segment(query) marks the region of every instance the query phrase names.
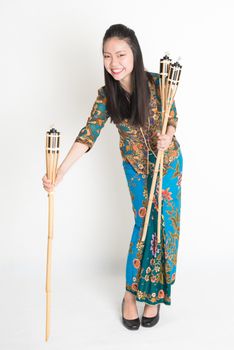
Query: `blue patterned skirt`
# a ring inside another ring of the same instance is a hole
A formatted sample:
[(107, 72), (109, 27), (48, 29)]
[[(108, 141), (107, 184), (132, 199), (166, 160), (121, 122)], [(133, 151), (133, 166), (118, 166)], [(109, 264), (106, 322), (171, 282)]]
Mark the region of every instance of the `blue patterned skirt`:
[[(148, 200), (152, 181), (156, 158), (151, 151), (149, 155), (149, 175), (137, 173), (130, 163), (124, 160), (123, 165), (132, 201), (132, 206), (134, 214), (135, 222), (130, 242), (126, 264), (126, 290), (132, 293), (136, 296), (136, 300), (144, 302), (151, 305), (162, 303), (169, 305), (171, 304), (171, 286), (175, 281), (178, 247), (180, 232), (181, 185), (183, 160), (180, 148), (178, 156), (170, 164), (164, 167), (163, 174), (162, 197), (161, 238), (160, 244), (157, 240), (158, 197), (158, 188), (159, 182), (157, 177), (156, 187), (153, 200), (145, 241), (141, 242)], [(142, 242), (144, 245), (142, 249)]]

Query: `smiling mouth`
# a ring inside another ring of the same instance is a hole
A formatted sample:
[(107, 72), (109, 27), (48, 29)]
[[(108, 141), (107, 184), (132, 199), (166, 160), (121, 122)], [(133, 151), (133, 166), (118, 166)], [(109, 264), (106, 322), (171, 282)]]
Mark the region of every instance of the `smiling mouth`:
[(118, 70), (112, 70), (111, 68), (111, 71), (113, 75), (117, 75), (121, 73), (124, 69)]

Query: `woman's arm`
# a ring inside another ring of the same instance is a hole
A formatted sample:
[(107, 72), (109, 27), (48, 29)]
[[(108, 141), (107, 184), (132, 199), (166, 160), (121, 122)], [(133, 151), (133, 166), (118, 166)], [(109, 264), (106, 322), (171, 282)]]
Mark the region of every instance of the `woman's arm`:
[[(56, 174), (55, 183), (55, 187), (61, 181), (66, 173), (69, 169), (75, 162), (77, 160), (82, 157), (83, 154), (87, 151), (88, 147), (87, 145), (82, 143), (76, 142), (74, 142), (67, 155), (59, 167)], [(42, 179), (43, 183), (43, 186), (46, 191), (49, 192), (53, 191), (54, 186), (49, 179), (48, 179), (46, 174), (45, 174)]]
[[(106, 111), (106, 98), (107, 97), (103, 96), (102, 89), (98, 89), (98, 95), (92, 109), (89, 117), (86, 124), (80, 131), (74, 142), (67, 155), (63, 161), (60, 165), (56, 173), (55, 186), (63, 179), (63, 177), (74, 163), (74, 162), (80, 158), (92, 148), (99, 135), (101, 130), (104, 126), (108, 118)], [(45, 174), (42, 179), (43, 181), (43, 186), (46, 191), (50, 191), (53, 190), (53, 186)]]
[(102, 95), (102, 88), (98, 90), (98, 95), (92, 109), (89, 117), (87, 121), (85, 126), (81, 129), (78, 135), (75, 140), (77, 142), (86, 144), (88, 147), (86, 152), (89, 152), (90, 150), (93, 146), (99, 136), (102, 129), (106, 123), (108, 117), (106, 109), (106, 101), (107, 101), (106, 97)]
[(87, 150), (89, 148), (86, 144), (78, 142), (74, 142), (67, 155), (63, 161), (60, 165), (58, 169), (57, 174), (64, 176), (71, 166), (79, 159), (80, 159)]

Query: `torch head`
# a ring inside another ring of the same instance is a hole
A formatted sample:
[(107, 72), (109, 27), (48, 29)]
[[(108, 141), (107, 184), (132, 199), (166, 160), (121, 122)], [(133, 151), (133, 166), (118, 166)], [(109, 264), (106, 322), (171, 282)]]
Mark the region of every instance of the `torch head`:
[(171, 61), (171, 60), (167, 54), (161, 59), (160, 60), (160, 77), (162, 78), (164, 75), (166, 79), (167, 75), (168, 77), (169, 68)]
[(182, 65), (181, 66), (177, 60), (175, 63), (171, 64), (170, 65), (168, 80), (169, 85), (174, 85), (178, 86), (180, 78), (181, 73)]
[(54, 127), (47, 131), (46, 136), (47, 140), (46, 144), (47, 146), (46, 148), (48, 153), (58, 153), (59, 151), (60, 136), (60, 132), (58, 132)]

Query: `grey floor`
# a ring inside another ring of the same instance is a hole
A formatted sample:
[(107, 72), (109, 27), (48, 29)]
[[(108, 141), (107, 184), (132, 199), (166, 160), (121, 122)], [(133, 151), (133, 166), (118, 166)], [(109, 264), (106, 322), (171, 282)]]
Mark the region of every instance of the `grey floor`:
[[(159, 323), (150, 329), (141, 327), (136, 331), (129, 331), (121, 324), (121, 302), (124, 291), (124, 274), (120, 270), (110, 266), (91, 266), (81, 273), (79, 268), (74, 264), (70, 266), (53, 265), (51, 324), (51, 333), (48, 343), (45, 342), (45, 275), (44, 266), (29, 264), (3, 264), (1, 270), (1, 310), (0, 317), (1, 325), (0, 348), (4, 350), (36, 350), (49, 348), (53, 350), (93, 349), (111, 350), (135, 348), (146, 349), (205, 349), (233, 349), (233, 274), (228, 264), (218, 265), (205, 263), (201, 266), (192, 265), (188, 267), (185, 262), (180, 261), (177, 279), (172, 289), (172, 304), (168, 306), (162, 304)], [(143, 311), (143, 304), (138, 302), (139, 314)]]

